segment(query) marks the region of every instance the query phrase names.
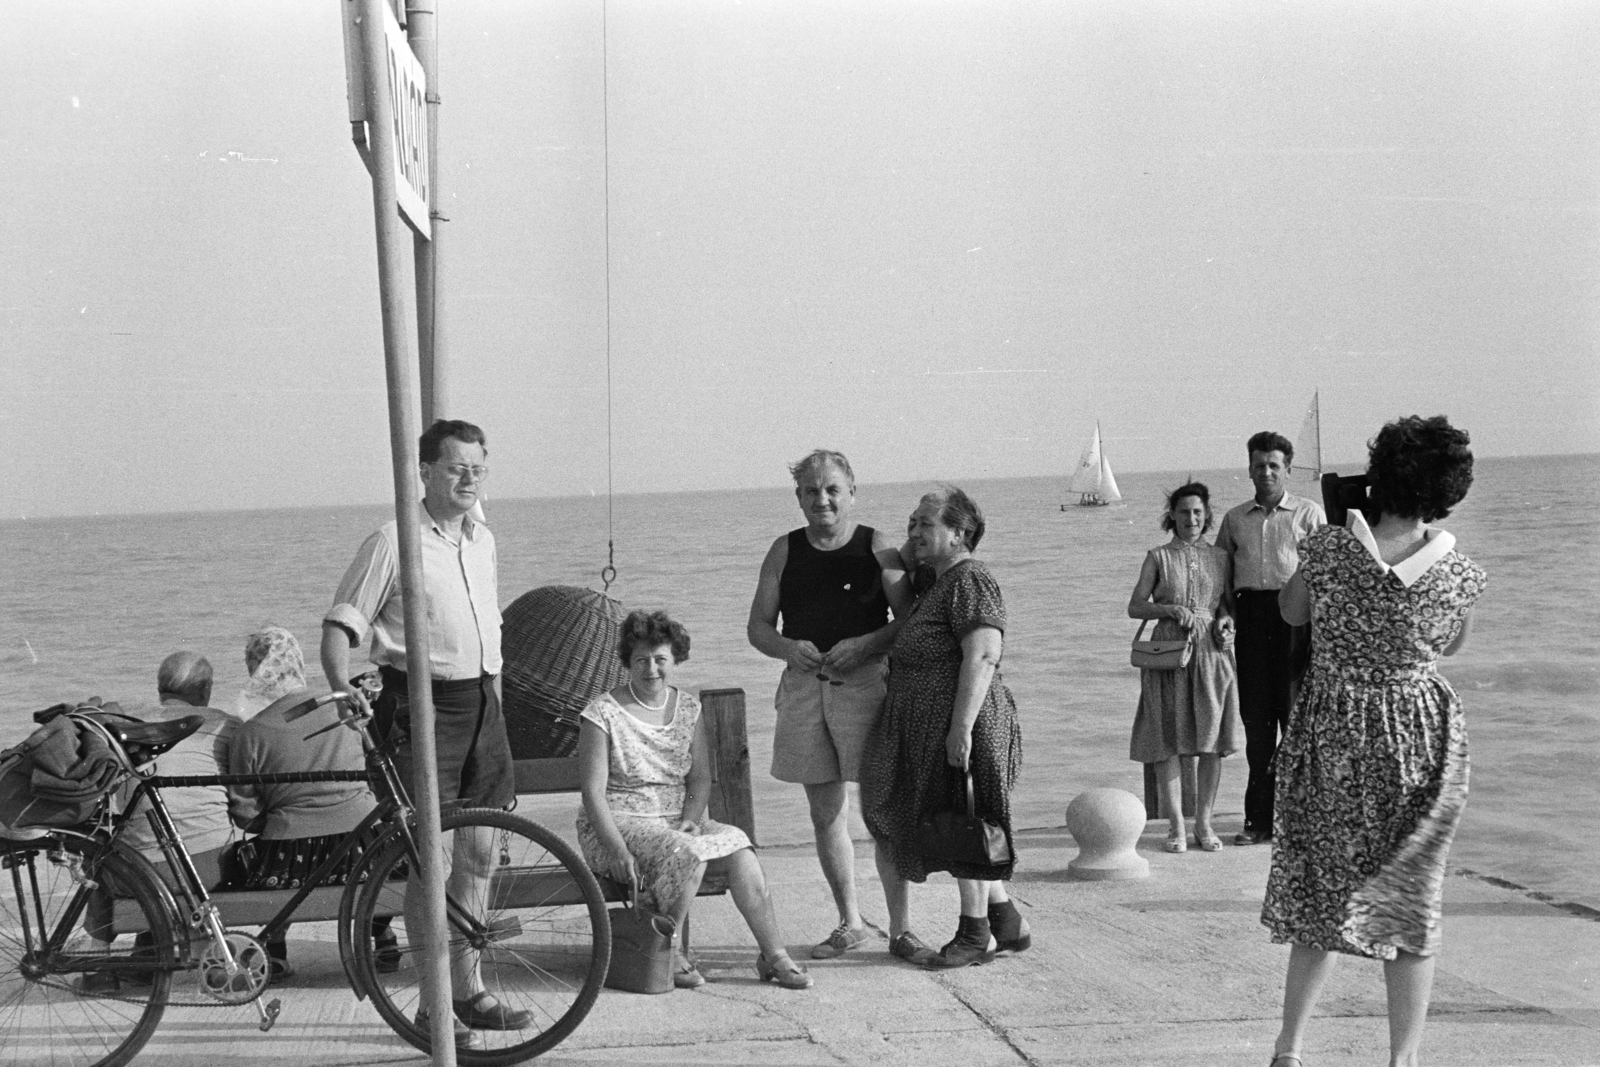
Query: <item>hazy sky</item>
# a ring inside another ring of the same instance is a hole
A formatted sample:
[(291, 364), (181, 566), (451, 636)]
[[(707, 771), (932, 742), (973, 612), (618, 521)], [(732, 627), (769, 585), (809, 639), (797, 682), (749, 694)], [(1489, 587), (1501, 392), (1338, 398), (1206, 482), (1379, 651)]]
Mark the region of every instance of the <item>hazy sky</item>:
[[(608, 0), (604, 51), (600, 0), (440, 4), (445, 305), (460, 414), (484, 425), (491, 441), (491, 497), (603, 492), (606, 484), (606, 137), (609, 124), (610, 334), (618, 491), (779, 485), (784, 463), (819, 445), (845, 449), (865, 482), (1067, 473), (1097, 417), (1118, 470), (1242, 466), (1244, 437), (1262, 427), (1294, 433), (1314, 389), (1321, 389), (1327, 455), (1349, 462), (1386, 418), (1443, 411), (1470, 430), (1480, 455), (1600, 450), (1599, 267), (1600, 3), (1518, 0), (1503, 3), (945, 2)], [(369, 180), (349, 141), (338, 2), (30, 3), (5, 0), (0, 50), (0, 147), (4, 160), (0, 436), (8, 476), (0, 516), (379, 501), (391, 491)]]

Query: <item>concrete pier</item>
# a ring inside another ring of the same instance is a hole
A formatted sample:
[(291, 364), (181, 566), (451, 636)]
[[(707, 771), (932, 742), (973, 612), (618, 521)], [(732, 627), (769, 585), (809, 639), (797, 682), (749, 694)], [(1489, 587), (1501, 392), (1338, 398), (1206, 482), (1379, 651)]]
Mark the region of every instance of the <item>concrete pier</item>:
[[(787, 991), (756, 981), (753, 942), (728, 897), (696, 902), (692, 927), (706, 986), (652, 998), (605, 990), (584, 1024), (563, 1045), (535, 1062), (548, 1067), (583, 1064), (971, 1067), (1038, 1065), (1266, 1067), (1276, 1031), (1287, 948), (1271, 944), (1257, 918), (1270, 857), (1268, 846), (1164, 854), (1165, 822), (1151, 822), (1138, 848), (1152, 866), (1147, 880), (1096, 882), (1068, 880), (1066, 867), (1077, 851), (1065, 828), (1022, 832), (1014, 894), (1034, 929), (1033, 949), (985, 966), (938, 974), (890, 958), (883, 940), (834, 961), (807, 961), (806, 950), (837, 923), (811, 847), (764, 848), (760, 853), (792, 952), (816, 977), (810, 991)], [(1467, 1067), (1600, 1064), (1600, 919), (1457, 871), (1446, 881), (1444, 939), (1422, 1062)], [(427, 1058), (401, 1043), (344, 982), (330, 926), (295, 926), (290, 955), (300, 973), (277, 991), (284, 1013), (272, 1033), (256, 1032), (253, 1008), (173, 1008), (137, 1063), (200, 1067), (425, 1063)], [(1305, 1050), (1306, 1067), (1351, 1067), (1385, 1062), (1387, 1035), (1381, 964), (1341, 958), (1323, 996)], [(913, 892), (916, 932), (935, 947), (953, 935), (958, 905), (953, 881), (938, 875)], [(881, 923), (884, 914), (869, 843), (858, 844), (858, 878), (864, 914)]]

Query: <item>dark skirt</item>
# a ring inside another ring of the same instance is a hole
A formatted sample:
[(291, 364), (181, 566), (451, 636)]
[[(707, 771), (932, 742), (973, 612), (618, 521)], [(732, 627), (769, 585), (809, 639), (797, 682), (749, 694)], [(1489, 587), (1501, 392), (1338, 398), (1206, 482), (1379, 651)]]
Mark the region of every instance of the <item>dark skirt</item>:
[[(347, 835), (333, 834), (317, 837), (269, 840), (257, 837), (240, 842), (225, 865), (225, 889), (295, 889), (302, 886), (325, 860), (336, 851)], [(318, 884), (325, 885), (344, 885), (353, 868), (373, 845), (381, 825), (373, 827)]]

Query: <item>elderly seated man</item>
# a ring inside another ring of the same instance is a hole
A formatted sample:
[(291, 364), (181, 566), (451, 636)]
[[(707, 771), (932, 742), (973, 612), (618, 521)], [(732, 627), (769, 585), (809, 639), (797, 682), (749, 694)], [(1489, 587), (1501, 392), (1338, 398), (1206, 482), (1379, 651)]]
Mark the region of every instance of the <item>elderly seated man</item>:
[[(200, 728), (157, 759), (157, 767), (162, 775), (215, 775), (227, 772), (230, 746), (240, 723), (233, 716), (210, 706), (214, 671), (206, 658), (185, 650), (166, 656), (157, 673), (159, 705), (130, 708), (130, 713), (148, 721), (164, 721), (198, 714), (204, 721)], [(164, 789), (162, 798), (206, 888), (214, 887), (222, 881), (221, 856), (232, 835), (227, 789), (221, 786)], [(141, 851), (176, 892), (177, 881), (146, 819), (137, 815), (125, 827), (120, 840)], [(112, 939), (112, 895), (97, 893), (90, 903), (86, 930), (93, 939), (109, 943)], [(116, 974), (97, 972), (84, 976), (84, 989), (89, 992), (112, 993), (119, 985)], [(136, 944), (148, 944), (148, 934), (140, 934)], [(131, 785), (123, 797), (124, 803), (131, 799)]]

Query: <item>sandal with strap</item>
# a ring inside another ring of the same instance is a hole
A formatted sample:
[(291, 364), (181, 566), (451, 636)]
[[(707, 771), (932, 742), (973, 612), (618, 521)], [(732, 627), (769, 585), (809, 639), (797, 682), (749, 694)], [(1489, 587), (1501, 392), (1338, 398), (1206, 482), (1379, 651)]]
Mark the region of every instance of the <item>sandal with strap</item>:
[(675, 966), (673, 976), (674, 986), (679, 989), (693, 989), (705, 984), (706, 979), (698, 969), (697, 961), (687, 952), (675, 953)]
[(1288, 1067), (1291, 1060), (1294, 1067), (1303, 1067), (1302, 1059), (1297, 1055), (1292, 1053), (1275, 1053), (1268, 1067)]
[(787, 953), (783, 952), (770, 961), (763, 954), (758, 954), (756, 969), (761, 982), (774, 981), (780, 986), (789, 989), (806, 989), (812, 986), (813, 980), (804, 967), (795, 963)]

